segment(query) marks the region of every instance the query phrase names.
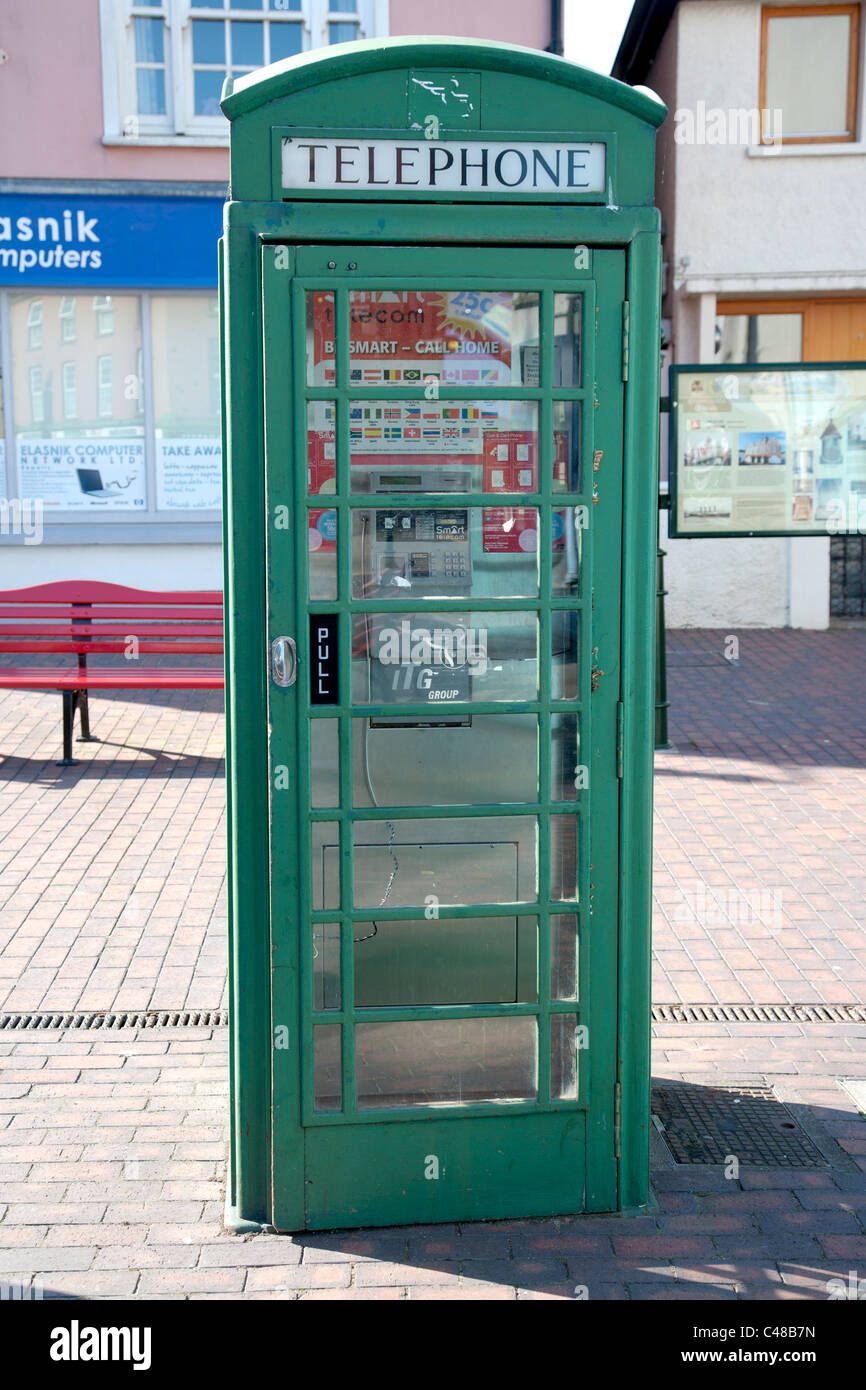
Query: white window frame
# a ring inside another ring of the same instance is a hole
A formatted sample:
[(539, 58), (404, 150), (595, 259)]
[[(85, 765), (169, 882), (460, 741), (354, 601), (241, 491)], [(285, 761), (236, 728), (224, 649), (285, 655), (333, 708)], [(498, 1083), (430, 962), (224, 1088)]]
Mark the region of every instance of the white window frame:
[(97, 337), (106, 337), (114, 335), (114, 307), (111, 295), (95, 295), (93, 299), (93, 307), (95, 316)]
[(58, 316), (60, 320), (60, 331), (61, 343), (67, 344), (76, 343), (77, 331), (75, 309), (75, 297), (71, 295), (64, 295), (61, 300)]
[(32, 300), (28, 310), (27, 325), (27, 349), (36, 351), (43, 349), (43, 303), (41, 299)]
[(75, 420), (77, 416), (77, 375), (76, 362), (72, 360), (67, 360), (62, 363), (61, 370), (63, 416), (65, 420)]
[(45, 419), (44, 402), (44, 380), (42, 364), (30, 366), (28, 370), (28, 385), (31, 421), (33, 425), (43, 424)]
[[(104, 144), (228, 146), (228, 123), (222, 115), (203, 117), (194, 114), (194, 82), (192, 62), (192, 20), (196, 18), (258, 20), (258, 11), (243, 9), (230, 16), (231, 0), (224, 6), (216, 0), (210, 9), (191, 11), (190, 0), (161, 0), (160, 7), (138, 4), (133, 0), (100, 0), (104, 136)], [(389, 0), (355, 0), (355, 11), (331, 12), (328, 0), (287, 0), (285, 11), (262, 7), (261, 20), (302, 22), (302, 52), (328, 45), (329, 23), (358, 22), (358, 38), (386, 38), (389, 31)], [(134, 30), (134, 17), (163, 18), (165, 23), (166, 111), (162, 116), (138, 116)]]
[[(113, 362), (111, 354), (97, 355), (96, 361), (97, 371), (96, 375), (97, 391), (97, 418), (113, 418)], [(107, 373), (105, 369), (107, 363)], [(107, 375), (107, 380), (103, 379)], [(107, 401), (105, 395), (107, 391)]]

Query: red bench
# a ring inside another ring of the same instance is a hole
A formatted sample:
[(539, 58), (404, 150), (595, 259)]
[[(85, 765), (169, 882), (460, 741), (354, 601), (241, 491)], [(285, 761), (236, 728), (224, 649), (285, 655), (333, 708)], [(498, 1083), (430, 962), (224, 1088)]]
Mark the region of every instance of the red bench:
[[(0, 653), (67, 654), (77, 658), (75, 665), (0, 665), (0, 689), (58, 689), (63, 695), (63, 758), (59, 766), (73, 766), (72, 739), (75, 713), (78, 709), (82, 741), (96, 741), (89, 728), (88, 691), (104, 689), (221, 689), (224, 685), (223, 665), (155, 665), (141, 662), (141, 654), (194, 656), (223, 653), (222, 593), (215, 591), (148, 591), (97, 581), (61, 581), (0, 592)], [(87, 660), (105, 654), (124, 654), (129, 665), (93, 667)]]

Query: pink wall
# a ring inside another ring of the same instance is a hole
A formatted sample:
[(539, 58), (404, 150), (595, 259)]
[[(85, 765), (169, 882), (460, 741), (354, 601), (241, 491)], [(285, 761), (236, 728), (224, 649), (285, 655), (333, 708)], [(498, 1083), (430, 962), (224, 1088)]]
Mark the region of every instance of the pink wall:
[(4, 177), (94, 179), (189, 179), (221, 181), (228, 179), (228, 149), (107, 147), (102, 144), (103, 122), (99, 0), (4, 0), (0, 20), (0, 44), (9, 59), (0, 69), (0, 171)]
[(550, 0), (434, 0), (390, 0), (390, 28), (392, 36), (418, 34), (451, 35), (463, 37), (484, 38), (544, 49), (550, 43)]
[[(103, 127), (99, 0), (4, 0), (0, 25), (0, 46), (9, 56), (0, 70), (0, 175), (27, 178), (195, 180), (223, 181), (228, 179), (228, 149), (189, 147), (105, 146), (102, 142)], [(550, 0), (435, 0), (390, 0), (391, 35), (427, 34), (432, 28), (438, 35), (489, 38), (541, 48), (549, 44)]]

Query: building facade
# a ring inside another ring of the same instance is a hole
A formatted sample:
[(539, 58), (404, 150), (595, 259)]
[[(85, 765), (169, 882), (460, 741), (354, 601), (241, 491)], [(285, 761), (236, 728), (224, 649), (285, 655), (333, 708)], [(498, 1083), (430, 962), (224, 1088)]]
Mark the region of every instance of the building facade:
[[(677, 364), (866, 361), (866, 84), (863, 79), (864, 24), (861, 4), (765, 4), (752, 0), (636, 0), (612, 73), (629, 83), (650, 85), (673, 113), (659, 133), (656, 194), (664, 225), (666, 355)], [(830, 618), (832, 550), (834, 609), (840, 608), (836, 575), (862, 547), (862, 539), (796, 538), (666, 540), (668, 615), (672, 625), (727, 627), (752, 625), (826, 627)]]
[[(218, 106), (224, 80), (325, 44), (428, 31), (430, 10), (421, 0), (75, 0), (6, 0), (0, 20), (0, 498), (0, 589), (68, 578), (96, 578), (150, 588), (222, 587), (219, 321), (217, 295), (217, 247), (228, 176), (228, 126)], [(561, 7), (546, 0), (489, 0), (469, 6), (457, 0), (439, 0), (433, 27), (444, 33), (558, 49)]]

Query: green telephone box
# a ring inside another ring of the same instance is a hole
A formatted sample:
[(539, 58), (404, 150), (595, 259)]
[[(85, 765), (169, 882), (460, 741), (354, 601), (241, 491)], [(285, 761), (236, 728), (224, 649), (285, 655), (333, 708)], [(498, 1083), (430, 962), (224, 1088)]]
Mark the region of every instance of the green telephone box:
[(408, 39), (337, 46), (228, 83), (222, 106), (231, 123), (231, 191), (222, 246), (230, 906), (231, 1163), (226, 1217), (235, 1228), (284, 1230), (618, 1210), (648, 1199), (650, 845), (659, 337), (659, 220), (653, 202), (654, 134), (666, 111), (654, 98), (541, 52), (483, 42)]

